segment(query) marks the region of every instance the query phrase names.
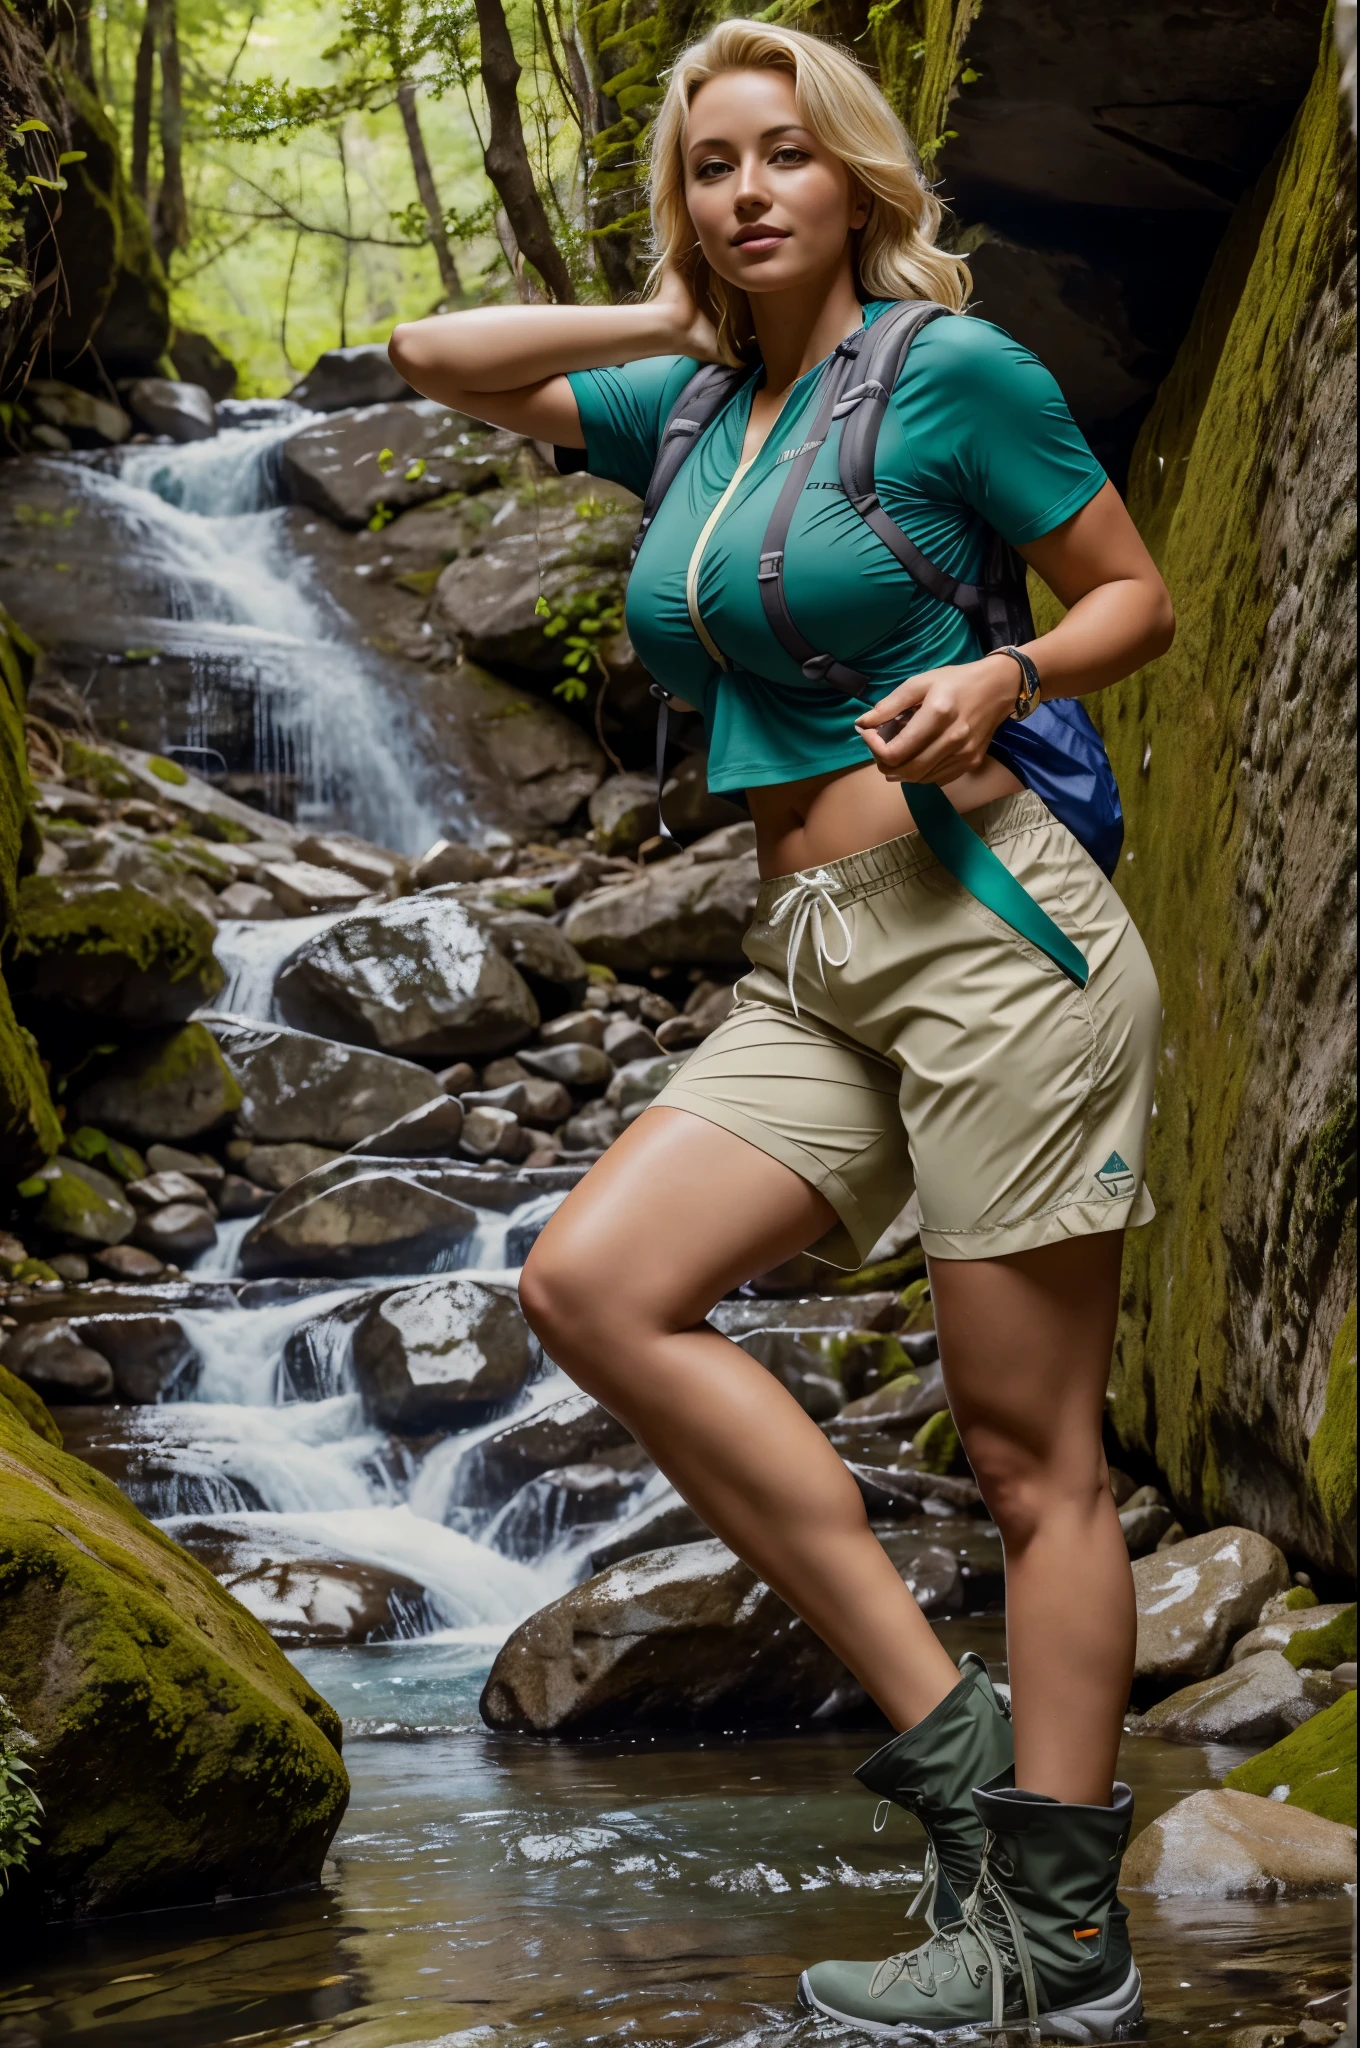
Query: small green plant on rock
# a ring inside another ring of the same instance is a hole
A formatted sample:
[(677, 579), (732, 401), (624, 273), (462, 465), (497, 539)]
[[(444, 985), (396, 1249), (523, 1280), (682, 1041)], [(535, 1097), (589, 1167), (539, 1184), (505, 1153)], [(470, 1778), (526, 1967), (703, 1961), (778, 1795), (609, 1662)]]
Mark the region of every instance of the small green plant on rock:
[(38, 1821), (44, 1809), (31, 1783), (32, 1770), (19, 1751), (32, 1745), (32, 1738), (24, 1733), (6, 1701), (0, 1695), (0, 1895), (7, 1889), (10, 1871), (26, 1869), (29, 1856), (39, 1841)]
[(587, 677), (593, 666), (602, 681), (607, 681), (609, 672), (600, 652), (600, 643), (618, 633), (623, 627), (623, 595), (619, 591), (597, 590), (572, 596), (557, 609), (541, 594), (534, 610), (544, 620), (543, 633), (547, 640), (566, 635), (562, 662), (568, 673), (553, 686), (553, 694), (570, 703), (587, 696)]

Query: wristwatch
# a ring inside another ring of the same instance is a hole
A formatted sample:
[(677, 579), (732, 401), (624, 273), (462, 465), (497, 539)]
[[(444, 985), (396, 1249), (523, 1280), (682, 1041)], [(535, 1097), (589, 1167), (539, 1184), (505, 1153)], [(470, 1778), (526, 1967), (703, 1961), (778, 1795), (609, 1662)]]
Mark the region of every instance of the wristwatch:
[(1021, 684), (1012, 715), (1016, 720), (1023, 720), (1029, 717), (1041, 701), (1041, 682), (1037, 668), (1032, 658), (1015, 646), (1005, 645), (992, 650), (994, 653), (1007, 655), (1017, 663), (1021, 672)]

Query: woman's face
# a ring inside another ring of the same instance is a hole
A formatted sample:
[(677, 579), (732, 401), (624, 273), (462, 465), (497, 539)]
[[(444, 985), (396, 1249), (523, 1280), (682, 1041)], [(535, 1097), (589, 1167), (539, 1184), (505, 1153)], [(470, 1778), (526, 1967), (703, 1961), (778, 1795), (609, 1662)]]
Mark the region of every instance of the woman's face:
[(846, 166), (812, 135), (800, 119), (792, 76), (783, 70), (761, 69), (724, 72), (702, 85), (691, 102), (685, 150), (685, 196), (702, 253), (716, 275), (750, 293), (775, 292), (826, 278), (847, 258), (851, 231), (863, 225), (870, 208)]

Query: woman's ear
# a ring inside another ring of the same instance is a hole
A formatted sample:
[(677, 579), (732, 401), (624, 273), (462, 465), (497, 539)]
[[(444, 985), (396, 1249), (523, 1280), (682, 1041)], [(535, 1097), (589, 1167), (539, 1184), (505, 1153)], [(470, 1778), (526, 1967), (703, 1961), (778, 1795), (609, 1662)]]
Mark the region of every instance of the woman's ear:
[(849, 225), (852, 231), (857, 231), (863, 228), (867, 222), (872, 206), (872, 197), (856, 179), (851, 185), (851, 208)]

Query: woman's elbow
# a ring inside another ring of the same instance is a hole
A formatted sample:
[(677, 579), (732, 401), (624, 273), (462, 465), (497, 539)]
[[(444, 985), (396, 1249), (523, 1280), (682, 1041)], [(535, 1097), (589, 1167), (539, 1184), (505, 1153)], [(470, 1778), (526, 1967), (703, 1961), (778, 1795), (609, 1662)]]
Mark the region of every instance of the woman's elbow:
[(423, 351), (420, 344), (420, 322), (406, 322), (398, 325), (391, 335), (388, 346), (389, 361), (398, 372), (409, 381), (423, 366)]
[(1158, 577), (1153, 595), (1152, 613), (1149, 623), (1149, 634), (1152, 658), (1157, 658), (1165, 654), (1172, 646), (1176, 631), (1176, 622), (1174, 606), (1170, 593), (1163, 581)]

